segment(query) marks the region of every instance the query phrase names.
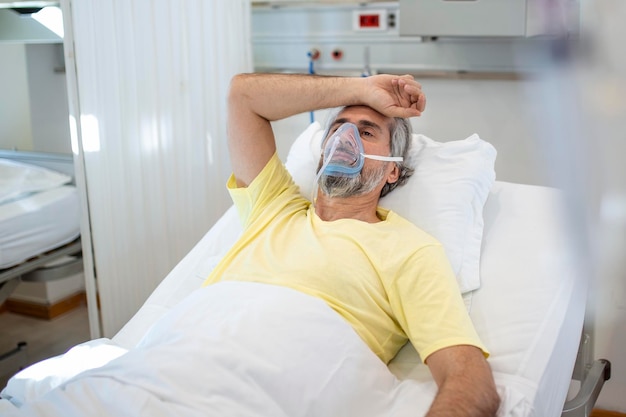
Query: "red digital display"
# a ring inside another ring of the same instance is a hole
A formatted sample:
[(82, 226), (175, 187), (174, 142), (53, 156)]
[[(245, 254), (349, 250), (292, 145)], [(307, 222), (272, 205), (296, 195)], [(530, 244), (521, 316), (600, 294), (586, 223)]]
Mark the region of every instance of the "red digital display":
[(380, 15), (376, 14), (364, 14), (359, 16), (359, 27), (364, 28), (376, 28), (380, 27)]

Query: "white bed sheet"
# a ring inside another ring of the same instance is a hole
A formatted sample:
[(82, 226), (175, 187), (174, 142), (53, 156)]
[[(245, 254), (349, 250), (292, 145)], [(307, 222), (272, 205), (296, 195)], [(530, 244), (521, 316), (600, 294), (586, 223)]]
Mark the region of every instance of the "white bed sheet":
[[(564, 203), (560, 192), (549, 188), (496, 181), (484, 208), (485, 224), (481, 262), (481, 288), (465, 298), (477, 331), (491, 352), (490, 361), (503, 402), (499, 415), (533, 415), (547, 417), (560, 415), (568, 390), (583, 324), (586, 296), (586, 285), (572, 253), (571, 238), (564, 214)], [(127, 348), (135, 346), (153, 323), (202, 283), (212, 268), (241, 232), (235, 209), (231, 208), (156, 289), (141, 309), (112, 340)], [(401, 379), (409, 378), (422, 382), (434, 397), (436, 388), (426, 366), (422, 364), (413, 347), (407, 344), (389, 365), (392, 372)]]
[[(580, 274), (569, 246), (571, 241), (562, 211), (562, 200), (556, 191), (541, 187), (496, 182), (485, 207), (485, 228), (481, 266), (481, 288), (466, 298), (470, 313), (479, 334), (492, 353), (489, 359), (502, 401), (498, 416), (531, 416), (552, 417), (560, 416), (569, 385), (582, 327), (586, 294), (586, 286)], [(200, 286), (209, 272), (238, 236), (240, 228), (235, 209), (231, 208), (160, 284), (140, 310), (113, 339), (114, 346), (129, 349), (139, 345), (156, 322)], [(411, 346), (406, 345), (388, 367), (400, 380), (415, 380), (421, 396), (428, 404), (437, 391), (428, 371)], [(56, 384), (53, 380), (34, 382), (16, 380), (9, 383), (8, 391), (27, 398), (36, 397)], [(88, 347), (96, 347), (103, 341), (92, 341)]]
[[(419, 383), (409, 380), (399, 381), (341, 317), (321, 300), (285, 287), (246, 282), (223, 282), (196, 290), (162, 317), (134, 348), (124, 353), (122, 348), (95, 341), (80, 345), (58, 360), (71, 369), (102, 357), (91, 348), (105, 348), (112, 360), (101, 367), (91, 367), (75, 377), (62, 381), (60, 388), (22, 397), (15, 385), (2, 394), (7, 400), (0, 401), (0, 414), (7, 417), (29, 416), (62, 417), (81, 417), (98, 411), (100, 415), (129, 416), (251, 416), (299, 417), (357, 416), (366, 417), (406, 417), (425, 414), (429, 405)], [(23, 371), (35, 379), (41, 363)]]
[(11, 267), (39, 254), (63, 245), (72, 241), (80, 235), (80, 211), (78, 194), (75, 186), (65, 185), (25, 196), (19, 199), (0, 205), (0, 269)]

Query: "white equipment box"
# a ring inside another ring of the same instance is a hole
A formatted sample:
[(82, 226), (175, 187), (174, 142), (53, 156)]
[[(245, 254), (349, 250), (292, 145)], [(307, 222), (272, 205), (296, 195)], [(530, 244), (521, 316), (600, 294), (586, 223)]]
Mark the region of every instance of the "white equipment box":
[(538, 0), (399, 0), (400, 18), (400, 35), (431, 36), (478, 36), (501, 37), (525, 37), (550, 34), (557, 34), (568, 27), (568, 18), (577, 5), (575, 2), (562, 0), (550, 2)]

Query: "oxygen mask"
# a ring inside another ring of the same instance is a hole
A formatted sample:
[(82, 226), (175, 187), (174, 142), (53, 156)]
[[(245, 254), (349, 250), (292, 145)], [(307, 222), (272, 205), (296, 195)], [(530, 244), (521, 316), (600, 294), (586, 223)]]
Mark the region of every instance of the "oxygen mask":
[(352, 177), (358, 175), (364, 165), (364, 160), (362, 156), (364, 149), (357, 127), (349, 123), (344, 123), (325, 141), (323, 152), (323, 173), (327, 175), (344, 176)]
[(323, 143), (323, 164), (317, 175), (316, 182), (323, 175), (332, 176), (355, 177), (360, 173), (363, 167), (365, 158), (378, 160), (399, 162), (404, 159), (401, 157), (396, 157), (373, 155), (365, 154), (363, 144), (357, 126), (351, 123), (344, 123)]

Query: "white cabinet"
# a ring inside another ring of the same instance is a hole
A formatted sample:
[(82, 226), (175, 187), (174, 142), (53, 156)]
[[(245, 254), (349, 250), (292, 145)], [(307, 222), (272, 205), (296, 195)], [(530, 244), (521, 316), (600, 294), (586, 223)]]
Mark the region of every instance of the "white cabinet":
[(399, 27), (400, 35), (421, 36), (456, 36), (525, 37), (562, 32), (567, 29), (568, 19), (576, 2), (569, 0), (560, 0), (548, 3), (537, 0), (399, 0)]

